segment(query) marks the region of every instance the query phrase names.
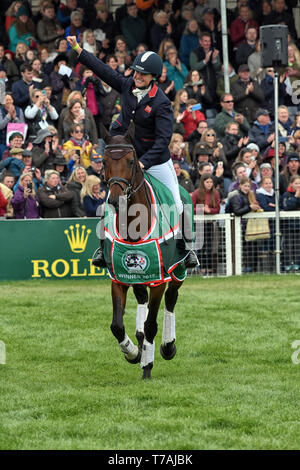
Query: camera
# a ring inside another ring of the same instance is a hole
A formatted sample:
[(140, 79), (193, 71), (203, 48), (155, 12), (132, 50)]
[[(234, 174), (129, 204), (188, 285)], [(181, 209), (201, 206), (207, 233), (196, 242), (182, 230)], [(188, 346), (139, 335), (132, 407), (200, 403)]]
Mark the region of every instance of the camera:
[(31, 172), (34, 173), (35, 173), (36, 167), (34, 166), (31, 167)]
[(80, 150), (78, 149), (76, 149), (75, 152), (78, 156), (78, 157), (82, 156), (80, 154)]

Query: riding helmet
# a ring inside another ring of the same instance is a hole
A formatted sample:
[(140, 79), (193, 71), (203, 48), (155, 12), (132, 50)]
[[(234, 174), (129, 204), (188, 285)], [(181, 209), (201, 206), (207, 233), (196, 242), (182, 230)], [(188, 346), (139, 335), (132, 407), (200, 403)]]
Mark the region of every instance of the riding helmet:
[(152, 51), (146, 51), (138, 54), (131, 66), (131, 68), (141, 73), (151, 74), (157, 78), (159, 78), (162, 72), (163, 65), (162, 60), (158, 54)]

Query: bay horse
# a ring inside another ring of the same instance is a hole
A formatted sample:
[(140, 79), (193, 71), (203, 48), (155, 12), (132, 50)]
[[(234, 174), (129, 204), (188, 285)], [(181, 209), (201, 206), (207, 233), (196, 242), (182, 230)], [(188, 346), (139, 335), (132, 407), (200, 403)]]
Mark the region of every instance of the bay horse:
[[(148, 293), (147, 287), (143, 284), (133, 284), (133, 290), (138, 303), (136, 321), (136, 338), (138, 342), (137, 347), (125, 332), (124, 319), (127, 293), (130, 286), (122, 283), (112, 281), (111, 290), (113, 310), (113, 317), (110, 329), (118, 342), (126, 360), (131, 363), (139, 363), (143, 371), (142, 379), (150, 379), (154, 360), (154, 340), (158, 330), (157, 319), (159, 309), (164, 292), (165, 305), (162, 338), (160, 353), (164, 359), (169, 360), (176, 355), (175, 336), (175, 318), (174, 309), (178, 296), (178, 291), (184, 281), (173, 278), (169, 282), (166, 290), (166, 282), (151, 286)], [(103, 160), (106, 181), (109, 188), (107, 203), (115, 208), (117, 230), (121, 231), (120, 201), (126, 199), (127, 221), (127, 227), (134, 218), (129, 212), (133, 204), (141, 204), (145, 208), (147, 221), (145, 229), (148, 232), (151, 222), (151, 200), (149, 196), (149, 189), (144, 177), (144, 173), (139, 164), (133, 144), (134, 126), (132, 121), (125, 135), (111, 136), (105, 128), (101, 125), (101, 134), (106, 146), (104, 151)], [(141, 234), (138, 240), (133, 240), (129, 233), (124, 241), (135, 243), (145, 234)], [(129, 261), (133, 267), (137, 261), (133, 255)], [(108, 241), (105, 237), (104, 245)]]

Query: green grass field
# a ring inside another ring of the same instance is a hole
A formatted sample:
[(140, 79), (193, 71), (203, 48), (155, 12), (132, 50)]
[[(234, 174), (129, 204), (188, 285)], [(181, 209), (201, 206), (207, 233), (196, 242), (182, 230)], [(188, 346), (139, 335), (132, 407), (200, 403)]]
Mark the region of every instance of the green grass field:
[[(292, 276), (250, 276), (215, 279), (188, 279), (182, 289), (176, 310), (177, 354), (173, 361), (164, 361), (159, 354), (162, 325), (162, 307), (159, 316), (159, 329), (156, 341), (155, 363), (151, 381), (141, 381), (142, 372), (139, 365), (130, 365), (124, 359), (110, 330), (111, 314), (110, 283), (106, 281), (39, 281), (1, 283), (0, 339), (6, 343), (6, 365), (0, 365), (0, 449), (147, 449), (151, 450), (238, 449), (298, 449), (300, 440), (299, 415), (300, 388), (299, 383), (300, 365), (292, 363), (292, 342), (300, 339), (299, 277)], [(135, 321), (135, 299), (130, 291), (125, 320), (126, 330), (133, 340)]]

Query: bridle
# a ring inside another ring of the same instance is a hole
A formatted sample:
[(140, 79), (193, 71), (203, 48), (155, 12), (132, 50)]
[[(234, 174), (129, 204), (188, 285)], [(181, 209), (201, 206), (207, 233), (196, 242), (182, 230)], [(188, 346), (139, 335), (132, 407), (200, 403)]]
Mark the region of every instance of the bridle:
[[(115, 160), (119, 160), (129, 153), (129, 151), (132, 151), (134, 155), (134, 163), (130, 180), (120, 177), (114, 177), (110, 178), (107, 182), (109, 189), (116, 184), (120, 186), (123, 192), (126, 199), (129, 200), (133, 194), (134, 194), (141, 188), (145, 181), (143, 176), (141, 183), (139, 183), (137, 187), (133, 189), (134, 180), (137, 170), (138, 161), (135, 149), (133, 145), (129, 144), (110, 144), (105, 146), (105, 152), (110, 150), (112, 151), (114, 150), (120, 154), (116, 156), (108, 155), (110, 159), (111, 158)], [(126, 153), (120, 151), (125, 150), (128, 149)], [(122, 184), (125, 184), (125, 189)]]

